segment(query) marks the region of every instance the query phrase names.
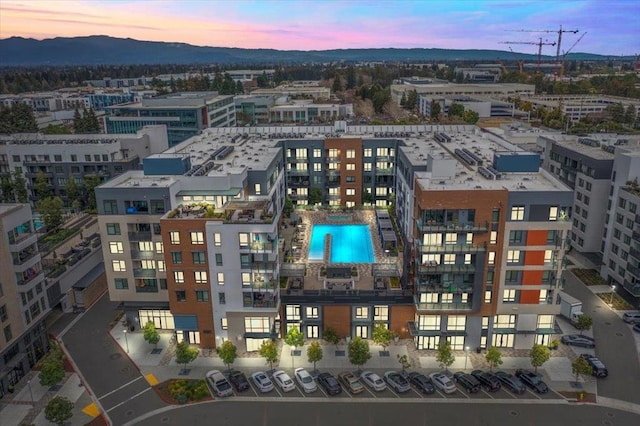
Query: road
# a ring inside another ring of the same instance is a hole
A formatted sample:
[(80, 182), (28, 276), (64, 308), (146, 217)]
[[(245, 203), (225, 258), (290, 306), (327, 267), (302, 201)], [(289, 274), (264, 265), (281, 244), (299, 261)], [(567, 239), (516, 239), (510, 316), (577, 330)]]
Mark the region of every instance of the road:
[(628, 325), (599, 298), (595, 295), (571, 273), (565, 271), (565, 291), (583, 302), (583, 312), (593, 318), (593, 332), (597, 345), (595, 351), (598, 358), (608, 367), (609, 377), (602, 379), (598, 379), (597, 387), (598, 395), (640, 404), (640, 368), (635, 340)]
[(151, 388), (136, 366), (113, 340), (108, 331), (108, 324), (114, 317), (117, 304), (110, 302), (106, 294), (91, 307), (62, 337), (62, 341), (91, 390), (97, 398), (114, 425), (120, 425), (147, 412), (160, 408), (166, 405)]
[(640, 415), (592, 405), (579, 406), (566, 404), (520, 404), (488, 403), (464, 404), (412, 402), (400, 403), (360, 402), (329, 402), (325, 400), (321, 403), (299, 400), (295, 402), (288, 401), (242, 402), (236, 399), (202, 404), (178, 407), (160, 412), (145, 419), (137, 419), (135, 424), (143, 426), (168, 425), (228, 425), (295, 426), (350, 425), (386, 426), (395, 424), (428, 425), (502, 426), (525, 425), (536, 425), (627, 426), (640, 423)]

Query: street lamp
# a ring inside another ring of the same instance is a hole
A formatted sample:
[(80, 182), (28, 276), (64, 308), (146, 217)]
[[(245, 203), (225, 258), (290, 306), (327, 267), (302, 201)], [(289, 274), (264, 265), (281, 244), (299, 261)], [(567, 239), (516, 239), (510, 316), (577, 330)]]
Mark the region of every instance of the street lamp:
[(30, 384), (30, 380), (27, 381), (27, 382), (31, 399), (31, 404), (34, 405), (35, 405), (33, 396), (32, 389)]
[(465, 365), (464, 369), (466, 370), (467, 368), (467, 364), (469, 352), (470, 349), (467, 345), (465, 348)]
[(123, 331), (125, 338), (126, 346), (126, 350), (128, 354), (129, 352), (129, 348), (128, 344), (127, 331), (125, 328)]
[(611, 287), (611, 294), (610, 305), (613, 306), (613, 297), (616, 287), (617, 286), (613, 285)]

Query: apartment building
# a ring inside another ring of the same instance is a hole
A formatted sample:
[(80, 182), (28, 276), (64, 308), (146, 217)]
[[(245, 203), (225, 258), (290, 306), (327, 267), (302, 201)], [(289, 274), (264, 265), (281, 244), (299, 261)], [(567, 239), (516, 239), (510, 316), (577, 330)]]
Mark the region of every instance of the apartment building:
[[(555, 300), (566, 237), (572, 223), (565, 219), (574, 199), (572, 191), (547, 172), (539, 170), (540, 157), (503, 141), (490, 139), (475, 126), (350, 126), (340, 122), (333, 126), (212, 128), (162, 153), (145, 158), (143, 171), (130, 171), (96, 188), (96, 193), (110, 299), (121, 302), (127, 314), (139, 327), (152, 320), (157, 327), (176, 331), (178, 338), (210, 348), (229, 338), (242, 350), (256, 351), (263, 339), (277, 337), (295, 325), (309, 338), (320, 338), (326, 325), (334, 327), (340, 335), (370, 338), (375, 323), (382, 322), (405, 338), (413, 337), (418, 349), (434, 349), (444, 335), (458, 349), (490, 346), (529, 348), (534, 342), (548, 343), (559, 306)], [(287, 195), (299, 207), (312, 204), (311, 189), (320, 190), (320, 204), (346, 210), (333, 216), (336, 221), (362, 221), (367, 213), (349, 209), (368, 204), (386, 208), (394, 203), (403, 250), (401, 258), (390, 258), (374, 235), (391, 232), (378, 214), (369, 225), (375, 251), (373, 261), (345, 271), (342, 264), (324, 263), (325, 272), (317, 272), (320, 264), (304, 260), (284, 263), (282, 208)]]
[(146, 125), (156, 125), (163, 124), (167, 126), (169, 145), (173, 146), (199, 133), (205, 128), (235, 126), (235, 107), (233, 96), (222, 96), (215, 92), (184, 92), (144, 99), (140, 102), (119, 105), (106, 108), (106, 125), (107, 133), (127, 134), (136, 132)]
[(37, 361), (48, 351), (49, 345), (44, 326), (44, 318), (49, 310), (46, 294), (47, 290), (37, 243), (37, 237), (31, 220), (32, 214), (29, 204), (0, 204), (0, 262), (3, 272), (0, 281), (0, 350), (0, 398), (33, 368)]
[(142, 159), (153, 153), (163, 152), (169, 147), (165, 125), (154, 126), (145, 126), (134, 134), (98, 134), (56, 135), (34, 134), (16, 134), (0, 137), (0, 169), (12, 173), (18, 171), (22, 173), (26, 180), (32, 201), (37, 199), (34, 190), (39, 173), (43, 173), (53, 194), (67, 201), (66, 189), (69, 179), (74, 179), (77, 184), (82, 185), (86, 176), (97, 176), (104, 182), (126, 171), (141, 169)]

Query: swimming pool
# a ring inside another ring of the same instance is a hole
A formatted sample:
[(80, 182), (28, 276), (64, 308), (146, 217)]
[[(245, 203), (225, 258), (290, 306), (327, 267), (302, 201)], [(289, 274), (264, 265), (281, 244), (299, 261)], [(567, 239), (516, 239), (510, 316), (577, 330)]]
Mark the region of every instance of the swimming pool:
[(375, 259), (373, 251), (373, 246), (368, 225), (362, 224), (347, 224), (343, 225), (337, 224), (318, 224), (313, 225), (309, 250), (309, 260), (314, 261), (323, 260), (325, 236), (330, 233), (331, 237), (331, 263), (373, 263)]

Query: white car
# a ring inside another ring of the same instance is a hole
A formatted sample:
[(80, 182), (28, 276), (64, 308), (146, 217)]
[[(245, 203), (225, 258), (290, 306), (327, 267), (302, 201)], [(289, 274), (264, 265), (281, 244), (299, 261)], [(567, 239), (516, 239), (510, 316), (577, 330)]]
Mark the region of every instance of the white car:
[(295, 371), (295, 376), (296, 380), (301, 387), (305, 393), (314, 393), (317, 389), (317, 385), (315, 381), (311, 375), (303, 368), (296, 368)]
[(295, 389), (295, 385), (293, 381), (286, 372), (281, 370), (274, 372), (273, 377), (276, 384), (285, 392), (291, 391)]
[(429, 374), (433, 384), (442, 391), (447, 394), (454, 393), (457, 389), (455, 385), (448, 376), (442, 373), (437, 372), (435, 373)]
[(233, 395), (233, 391), (231, 385), (221, 372), (218, 370), (210, 370), (206, 375), (207, 382), (208, 382), (217, 397), (225, 397)]
[(274, 389), (274, 385), (265, 373), (261, 371), (257, 371), (251, 375), (253, 381), (256, 386), (261, 393), (266, 393), (271, 391)]
[(361, 374), (360, 378), (365, 384), (371, 388), (376, 391), (384, 391), (387, 387), (384, 381), (375, 373), (368, 371), (366, 371)]

